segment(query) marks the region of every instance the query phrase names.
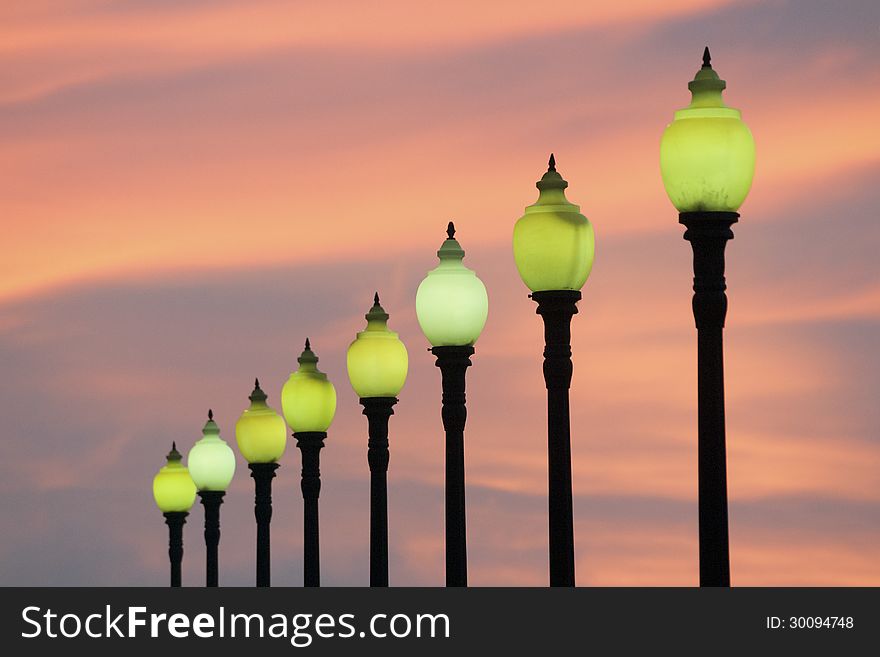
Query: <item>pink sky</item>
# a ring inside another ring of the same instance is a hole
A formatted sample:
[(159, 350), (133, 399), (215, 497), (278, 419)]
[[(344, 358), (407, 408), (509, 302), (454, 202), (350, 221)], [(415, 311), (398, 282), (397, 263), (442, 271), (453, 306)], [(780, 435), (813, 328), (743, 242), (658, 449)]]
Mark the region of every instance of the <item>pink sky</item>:
[[(0, 200), (5, 234), (0, 261), (0, 398), (7, 428), (2, 446), (0, 584), (165, 584), (165, 527), (148, 488), (172, 440), (189, 449), (211, 406), (228, 442), (256, 375), (274, 403), (307, 334), (339, 393), (339, 410), (322, 457), (322, 563), (327, 584), (367, 583), (368, 487), (366, 424), (346, 377), (344, 354), (377, 290), (410, 352), (410, 377), (391, 423), (391, 584), (443, 583), (443, 455), (438, 373), (414, 317), (414, 292), (453, 218), (467, 259), (489, 288), (491, 314), (468, 376), (469, 419), (466, 437), (470, 579), (475, 585), (547, 583), (545, 400), (540, 368), (541, 324), (513, 265), (510, 234), (553, 150), (570, 193), (597, 230), (596, 263), (573, 327), (572, 424), (578, 583), (584, 585), (693, 585), (697, 582), (695, 333), (690, 308), (690, 249), (659, 181), (659, 136), (675, 109), (684, 105), (704, 44), (756, 138), (758, 159), (754, 186), (728, 249), (727, 399), (733, 584), (880, 584), (880, 415), (877, 411), (880, 281), (877, 275), (880, 129), (880, 10), (870, 2), (621, 2), (597, 8), (588, 3), (444, 3), (442, 10), (416, 10), (408, 3), (157, 2), (28, 2), (3, 8), (0, 24)], [(301, 583), (299, 455), (291, 444), (276, 483), (273, 573), (278, 584)], [(223, 513), (222, 582), (253, 582), (252, 483), (241, 458)], [(185, 581), (202, 582), (201, 508), (187, 524)]]

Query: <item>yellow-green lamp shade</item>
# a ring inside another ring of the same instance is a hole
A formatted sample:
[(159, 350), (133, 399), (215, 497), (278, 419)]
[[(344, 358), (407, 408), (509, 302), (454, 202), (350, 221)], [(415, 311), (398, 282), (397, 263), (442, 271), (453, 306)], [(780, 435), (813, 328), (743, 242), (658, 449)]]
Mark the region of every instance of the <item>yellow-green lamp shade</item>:
[(548, 171), (536, 185), (539, 190), (539, 197), (536, 203), (526, 208), (525, 213), (515, 224), (513, 236), (514, 255), (517, 268), (523, 281), (532, 291), (565, 290), (580, 290), (586, 281), (592, 269), (595, 244), (593, 227), (586, 217), (580, 213), (580, 207), (567, 201), (565, 190), (568, 184), (555, 169), (555, 158), (551, 153)]
[(153, 495), (157, 506), (163, 513), (180, 512), (188, 512), (194, 503), (197, 490), (188, 470), (182, 463), (182, 457), (173, 443), (172, 449), (166, 457), (167, 462), (153, 478)]
[(440, 260), (439, 266), (429, 272), (418, 288), (416, 298), (416, 312), (421, 329), (432, 346), (466, 346), (475, 344), (485, 325), (488, 313), (488, 297), (485, 285), (472, 270), (463, 265), (462, 261), (465, 254), (458, 241), (454, 239), (455, 227), (450, 221), (447, 230), (448, 238), (437, 253)]
[(720, 211), (735, 212), (744, 201), (751, 187), (755, 164), (755, 144), (749, 128), (742, 120), (740, 111), (724, 104), (721, 93), (727, 85), (711, 67), (709, 53), (706, 47), (702, 68), (688, 86), (692, 93), (692, 102), (688, 107), (675, 112), (673, 122), (666, 127), (661, 140), (660, 161), (662, 178), (668, 196), (679, 212)]
[(199, 491), (226, 491), (234, 475), (235, 469), (235, 455), (231, 448), (220, 436), (219, 428), (213, 419), (213, 413), (209, 410), (208, 419), (202, 431), (203, 437), (191, 448), (187, 458), (188, 467), (193, 481)]
[(251, 402), (250, 407), (244, 410), (236, 424), (236, 439), (240, 452), (249, 463), (273, 463), (278, 461), (284, 453), (287, 440), (287, 428), (283, 418), (266, 403), (268, 397), (260, 387), (259, 380), (256, 380), (254, 389), (249, 398)]
[(304, 432), (326, 432), (333, 420), (336, 408), (336, 390), (325, 374), (317, 369), (318, 358), (311, 349), (307, 338), (304, 350), (298, 360), (299, 368), (292, 373), (282, 389), (282, 409), (288, 424), (295, 433)]
[(408, 369), (408, 354), (406, 348), (399, 338), (397, 333), (389, 330), (387, 326), (388, 315), (380, 305), (378, 293), (376, 293), (373, 306), (365, 316), (367, 323), (366, 329), (358, 333), (347, 352), (347, 368), (351, 385), (360, 398), (385, 397), (396, 397), (404, 385)]

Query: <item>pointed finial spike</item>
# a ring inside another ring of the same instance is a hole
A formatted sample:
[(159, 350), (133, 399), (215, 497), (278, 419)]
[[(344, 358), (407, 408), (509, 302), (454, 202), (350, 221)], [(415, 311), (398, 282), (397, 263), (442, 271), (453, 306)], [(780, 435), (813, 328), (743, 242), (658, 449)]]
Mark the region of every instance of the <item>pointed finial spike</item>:
[(706, 46), (703, 53), (703, 67), (711, 67), (711, 57), (708, 45)]
[(556, 166), (555, 155), (551, 152), (549, 159), (548, 166), (548, 170), (552, 171), (556, 171)]
[(378, 292), (375, 292), (374, 299), (374, 304), (379, 305), (380, 301), (379, 302), (379, 297)]
[(213, 413), (212, 409), (209, 409), (208, 412), (208, 418), (209, 420), (213, 420)]
[(176, 441), (173, 441), (172, 446), (172, 451), (174, 452), (178, 451), (176, 449)]
[(451, 220), (448, 224), (447, 230), (447, 234), (449, 239), (454, 239), (455, 231), (454, 223)]
[(310, 350), (310, 342), (309, 338), (306, 338), (305, 343), (305, 348), (306, 350)]
[(252, 402), (258, 402), (262, 401), (264, 402), (267, 398), (265, 392), (261, 390), (259, 379), (255, 378), (254, 390), (252, 392), (248, 397)]

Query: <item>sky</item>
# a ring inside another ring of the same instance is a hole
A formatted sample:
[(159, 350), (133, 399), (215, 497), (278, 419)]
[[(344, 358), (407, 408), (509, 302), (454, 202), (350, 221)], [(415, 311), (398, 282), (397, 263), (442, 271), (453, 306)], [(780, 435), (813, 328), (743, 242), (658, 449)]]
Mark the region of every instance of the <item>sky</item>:
[[(446, 2), (159, 0), (33, 0), (0, 8), (0, 411), (4, 420), (0, 450), (0, 585), (166, 585), (168, 532), (151, 496), (151, 482), (173, 440), (185, 451), (198, 439), (209, 406), (228, 442), (257, 375), (274, 406), (307, 336), (339, 393), (338, 411), (322, 454), (321, 541), (324, 585), (368, 584), (369, 483), (366, 420), (346, 378), (345, 353), (377, 291), (410, 353), (410, 373), (390, 425), (389, 516), (391, 585), (444, 584), (443, 455), (439, 375), (415, 318), (414, 295), (453, 219), (469, 265), (486, 282), (490, 315), (469, 371), (466, 446), (469, 577), (471, 585), (547, 585), (546, 402), (541, 370), (542, 326), (512, 261), (512, 225), (534, 198), (550, 152), (596, 234), (596, 261), (573, 325), (572, 444), (577, 583), (584, 586), (698, 584), (696, 480), (696, 339), (691, 310), (691, 253), (659, 175), (659, 139), (674, 110), (688, 104), (688, 87), (708, 43), (729, 104), (741, 110), (757, 141), (756, 177), (727, 251), (729, 308), (725, 340), (732, 583), (736, 585), (880, 585), (880, 221), (880, 6), (872, 0), (631, 0), (612, 3)], [(274, 484), (273, 584), (302, 584), (300, 458), (291, 439)], [(221, 584), (252, 586), (254, 565), (253, 483), (239, 454), (237, 472), (222, 509)], [(197, 504), (185, 529), (184, 585), (203, 584), (202, 510)]]

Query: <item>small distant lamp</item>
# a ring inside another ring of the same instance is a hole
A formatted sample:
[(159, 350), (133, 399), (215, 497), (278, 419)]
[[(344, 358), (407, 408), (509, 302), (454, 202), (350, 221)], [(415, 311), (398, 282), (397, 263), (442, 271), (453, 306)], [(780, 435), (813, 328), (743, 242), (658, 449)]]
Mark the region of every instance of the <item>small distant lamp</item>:
[(219, 578), (218, 553), (220, 534), (220, 508), (226, 491), (233, 477), (235, 470), (235, 456), (229, 445), (220, 438), (220, 431), (213, 419), (213, 412), (209, 408), (208, 419), (202, 430), (203, 437), (191, 448), (187, 460), (191, 476), (196, 486), (205, 511), (205, 519), (204, 534), (206, 546), (206, 587), (217, 587)]
[(195, 500), (196, 488), (188, 470), (182, 463), (182, 457), (173, 442), (172, 447), (166, 458), (166, 463), (153, 478), (153, 495), (157, 506), (162, 512), (169, 530), (170, 586), (181, 587), (181, 569), (183, 554), (183, 538), (182, 533), (186, 518)]
[(287, 437), (287, 429), (283, 418), (267, 404), (267, 396), (261, 388), (257, 378), (253, 392), (249, 395), (250, 406), (243, 411), (236, 424), (236, 438), (239, 450), (248, 462), (255, 485), (255, 505), (254, 510), (257, 528), (256, 586), (267, 587), (271, 585), (270, 561), (270, 527), (272, 515), (272, 480), (279, 465), (278, 461), (284, 453)]

